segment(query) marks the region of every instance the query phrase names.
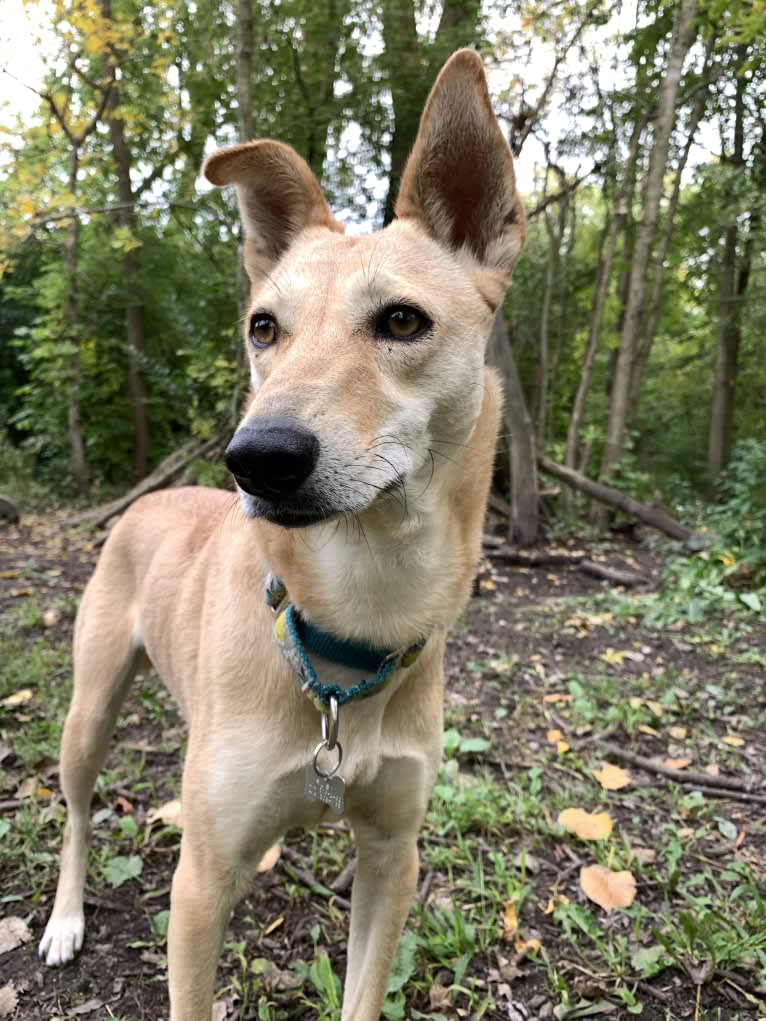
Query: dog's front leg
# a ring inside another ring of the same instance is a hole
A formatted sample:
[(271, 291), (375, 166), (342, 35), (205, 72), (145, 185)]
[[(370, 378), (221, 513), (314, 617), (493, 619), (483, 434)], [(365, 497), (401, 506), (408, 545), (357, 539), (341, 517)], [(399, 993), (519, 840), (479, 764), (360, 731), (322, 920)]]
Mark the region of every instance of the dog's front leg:
[(377, 827), (356, 822), (354, 830), (358, 846), (358, 862), (353, 888), (347, 970), (342, 1017), (342, 1021), (378, 1021), (394, 957), (416, 888), (419, 864), (416, 831), (393, 835)]
[(234, 872), (224, 872), (209, 852), (200, 853), (184, 833), (180, 857), (172, 882), (170, 918), (168, 932), (168, 963), (171, 1021), (210, 1021), (213, 1001), (216, 971), (226, 929), (238, 892)]

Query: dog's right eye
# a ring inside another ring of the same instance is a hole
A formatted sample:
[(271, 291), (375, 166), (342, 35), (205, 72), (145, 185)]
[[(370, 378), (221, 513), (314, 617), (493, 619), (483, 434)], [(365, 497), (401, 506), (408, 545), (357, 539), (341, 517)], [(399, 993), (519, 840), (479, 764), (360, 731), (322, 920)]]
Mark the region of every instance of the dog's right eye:
[(251, 316), (249, 327), (249, 339), (256, 347), (261, 348), (269, 347), (274, 344), (277, 338), (277, 324), (273, 317), (267, 314), (261, 313), (256, 313)]

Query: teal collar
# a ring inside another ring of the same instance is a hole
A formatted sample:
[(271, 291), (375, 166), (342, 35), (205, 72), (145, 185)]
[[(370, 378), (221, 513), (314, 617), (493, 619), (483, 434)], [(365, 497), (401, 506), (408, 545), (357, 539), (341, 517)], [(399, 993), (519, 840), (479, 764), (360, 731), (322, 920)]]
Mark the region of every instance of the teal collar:
[[(286, 588), (281, 580), (272, 576), (267, 583), (265, 600), (277, 614), (274, 626), (274, 634), (281, 651), (301, 681), (302, 689), (322, 712), (329, 710), (331, 698), (341, 707), (355, 699), (367, 697), (383, 689), (397, 669), (409, 667), (417, 659), (425, 644), (425, 638), (402, 650), (392, 650), (374, 647), (366, 643), (345, 640), (314, 626), (303, 618), (295, 606), (289, 601)], [(348, 687), (320, 682), (310, 657), (310, 653), (334, 664), (372, 675)]]

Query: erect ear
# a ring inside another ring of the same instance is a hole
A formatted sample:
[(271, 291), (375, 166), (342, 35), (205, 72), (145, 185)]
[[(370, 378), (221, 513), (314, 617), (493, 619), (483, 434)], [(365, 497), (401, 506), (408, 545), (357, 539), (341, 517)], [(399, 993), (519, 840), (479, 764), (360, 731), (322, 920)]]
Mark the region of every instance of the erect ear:
[(416, 140), (404, 172), (396, 207), (397, 217), (417, 219), (435, 239), (456, 249), (465, 246), (484, 264), (501, 272), (508, 279), (526, 237), (524, 209), (516, 191), (512, 157), (492, 108), (482, 63), (475, 51), (464, 49), (453, 54), (440, 73), (425, 106)]
[(302, 230), (311, 227), (323, 227), (342, 234), (343, 228), (331, 214), (316, 178), (306, 162), (290, 146), (271, 140), (260, 140), (219, 149), (205, 160), (202, 170), (206, 178), (215, 185), (235, 185), (245, 236), (245, 265), (251, 281), (257, 280), (280, 258)]

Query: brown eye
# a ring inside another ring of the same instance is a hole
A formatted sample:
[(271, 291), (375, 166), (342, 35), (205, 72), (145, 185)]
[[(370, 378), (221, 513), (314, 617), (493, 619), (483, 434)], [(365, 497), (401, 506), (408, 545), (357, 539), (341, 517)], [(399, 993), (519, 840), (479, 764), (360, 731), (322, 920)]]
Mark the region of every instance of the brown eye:
[(415, 308), (404, 305), (388, 306), (377, 316), (375, 324), (375, 332), (380, 336), (385, 338), (403, 340), (411, 340), (417, 338), (432, 325), (430, 320)]
[(274, 319), (269, 315), (262, 313), (257, 313), (251, 316), (249, 328), (249, 338), (254, 345), (259, 348), (264, 348), (274, 344), (277, 338), (277, 325)]

